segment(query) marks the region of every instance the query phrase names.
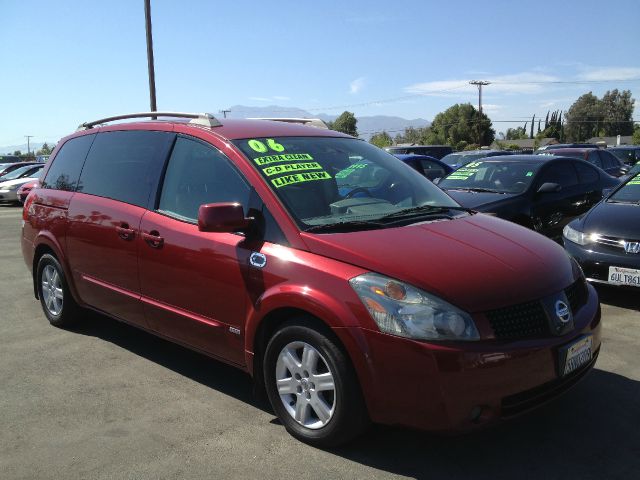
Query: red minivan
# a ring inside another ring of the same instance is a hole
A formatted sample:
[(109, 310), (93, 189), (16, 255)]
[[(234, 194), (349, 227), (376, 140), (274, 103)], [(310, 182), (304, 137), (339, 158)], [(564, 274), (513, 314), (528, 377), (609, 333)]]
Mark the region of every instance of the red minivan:
[[(22, 250), (46, 317), (56, 327), (83, 320), (83, 309), (92, 309), (204, 353), (246, 371), (267, 395), (275, 412), (291, 435), (316, 446), (338, 445), (354, 437), (371, 421), (437, 431), (467, 430), (526, 412), (567, 390), (594, 367), (601, 343), (599, 301), (580, 268), (559, 245), (521, 226), (463, 208), (408, 165), (368, 143), (334, 131), (275, 121), (215, 119), (211, 115), (156, 113), (117, 116), (81, 125), (79, 131), (59, 141), (38, 187), (25, 201)], [(153, 116), (167, 119), (111, 124), (113, 120)]]

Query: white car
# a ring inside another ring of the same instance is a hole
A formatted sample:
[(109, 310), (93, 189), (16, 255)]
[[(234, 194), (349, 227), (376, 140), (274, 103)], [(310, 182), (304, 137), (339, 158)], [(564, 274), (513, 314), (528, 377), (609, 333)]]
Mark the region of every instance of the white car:
[[(4, 181), (0, 182), (0, 202), (19, 202), (17, 192), (20, 187), (26, 183), (38, 180), (44, 166), (44, 165), (33, 166), (20, 168), (12, 172), (3, 178)], [(19, 171), (24, 169), (27, 176), (21, 177)], [(14, 176), (19, 178), (6, 178)]]

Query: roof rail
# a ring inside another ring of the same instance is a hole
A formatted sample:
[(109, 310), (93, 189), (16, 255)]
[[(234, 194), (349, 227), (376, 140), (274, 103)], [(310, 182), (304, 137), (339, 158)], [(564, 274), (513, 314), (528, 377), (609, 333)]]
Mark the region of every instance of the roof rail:
[(319, 128), (328, 129), (327, 124), (322, 120), (318, 118), (302, 118), (280, 117), (251, 117), (250, 120), (263, 120), (276, 121), (290, 123), (297, 123), (305, 125), (313, 126)]
[(212, 127), (221, 126), (220, 121), (211, 114), (207, 113), (195, 113), (173, 112), (140, 112), (109, 117), (89, 122), (86, 122), (79, 125), (77, 130), (83, 130), (90, 129), (97, 125), (119, 120), (135, 118), (144, 118), (149, 117), (156, 118), (158, 117), (189, 118), (193, 119), (188, 123)]

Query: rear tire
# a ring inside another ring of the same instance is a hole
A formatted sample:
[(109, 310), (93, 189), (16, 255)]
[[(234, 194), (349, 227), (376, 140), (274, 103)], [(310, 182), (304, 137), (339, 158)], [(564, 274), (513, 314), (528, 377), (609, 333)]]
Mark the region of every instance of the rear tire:
[(346, 443), (363, 432), (369, 421), (358, 380), (349, 359), (329, 334), (316, 327), (315, 323), (306, 318), (300, 318), (285, 324), (276, 331), (268, 343), (264, 359), (264, 372), (265, 386), (271, 405), (288, 432), (297, 439), (317, 447), (333, 447)]
[(78, 319), (79, 309), (69, 290), (64, 271), (56, 258), (50, 254), (44, 254), (38, 262), (36, 277), (36, 282), (38, 294), (45, 315), (51, 324), (57, 327), (69, 327), (76, 323)]

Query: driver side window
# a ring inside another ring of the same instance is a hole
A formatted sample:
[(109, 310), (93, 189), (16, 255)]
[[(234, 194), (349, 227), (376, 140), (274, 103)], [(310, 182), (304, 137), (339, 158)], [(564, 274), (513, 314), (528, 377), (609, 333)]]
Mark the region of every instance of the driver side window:
[(553, 163), (545, 168), (541, 176), (538, 184), (538, 188), (545, 183), (555, 183), (561, 186), (563, 189), (569, 187), (576, 185), (579, 183), (576, 171), (572, 165), (568, 162), (556, 162), (558, 163)]
[(211, 146), (198, 141), (178, 136), (164, 178), (160, 201), (158, 210), (191, 221), (197, 220), (199, 206), (208, 203), (237, 202), (243, 205), (246, 214), (250, 193), (250, 188), (246, 182), (224, 154)]

